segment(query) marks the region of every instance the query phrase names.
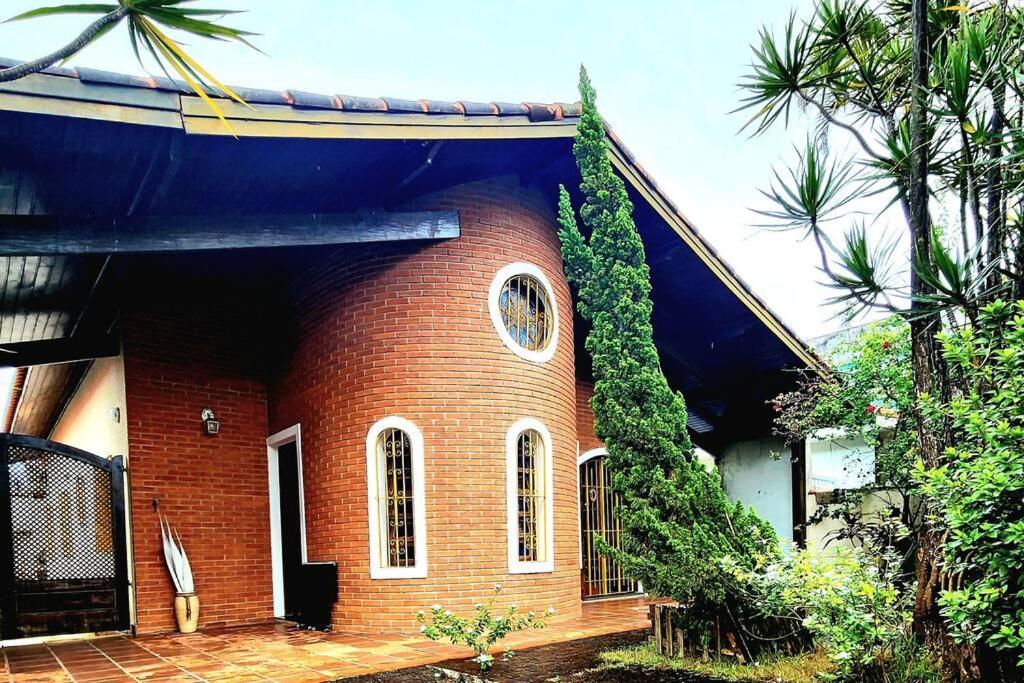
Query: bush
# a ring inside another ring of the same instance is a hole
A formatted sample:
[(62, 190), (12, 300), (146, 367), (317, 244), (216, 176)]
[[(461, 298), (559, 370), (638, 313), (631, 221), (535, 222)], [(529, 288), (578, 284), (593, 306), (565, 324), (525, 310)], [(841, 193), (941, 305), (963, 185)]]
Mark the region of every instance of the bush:
[(794, 549), (780, 561), (756, 571), (748, 572), (727, 560), (726, 565), (738, 583), (760, 601), (766, 613), (793, 620), (794, 628), (802, 626), (812, 633), (817, 644), (825, 649), (836, 665), (835, 678), (840, 680), (921, 683), (938, 679), (937, 670), (925, 657), (911, 630), (913, 587), (907, 588), (899, 575), (900, 561), (894, 553), (888, 553), (876, 560), (860, 549), (842, 548), (827, 556)]
[[(417, 620), (421, 625), (421, 633), (433, 641), (448, 641), (456, 645), (465, 645), (477, 653), (473, 659), (480, 667), (481, 671), (485, 671), (491, 667), (494, 658), (489, 652), (494, 645), (510, 633), (528, 629), (545, 627), (544, 617), (555, 613), (551, 608), (542, 617), (531, 611), (526, 613), (519, 612), (516, 604), (512, 603), (497, 617), (494, 612), (495, 602), (501, 590), (501, 585), (496, 585), (492, 596), (487, 602), (477, 604), (475, 614), (471, 617), (461, 617), (438, 605), (432, 606), (429, 614), (421, 610), (417, 615)], [(502, 656), (507, 660), (515, 654), (510, 650), (506, 650)]]
[(940, 598), (942, 613), (953, 625), (952, 635), (961, 642), (982, 643), (1017, 656), (1019, 665), (1024, 665), (1024, 303), (996, 302), (985, 307), (971, 327), (941, 337), (944, 354), (959, 388), (947, 405), (926, 398), (926, 407), (932, 419), (949, 427), (952, 437), (941, 467), (920, 472), (926, 494), (936, 512), (935, 526), (947, 529), (947, 572), (952, 578), (952, 590), (945, 590)]

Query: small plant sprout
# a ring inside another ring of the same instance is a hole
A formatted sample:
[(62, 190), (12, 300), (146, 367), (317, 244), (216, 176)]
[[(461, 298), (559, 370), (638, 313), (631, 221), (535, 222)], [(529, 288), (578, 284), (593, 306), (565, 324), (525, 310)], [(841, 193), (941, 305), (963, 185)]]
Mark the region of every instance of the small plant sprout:
[[(503, 610), (495, 611), (495, 604), (502, 586), (497, 583), (489, 600), (475, 605), (475, 613), (468, 617), (461, 617), (437, 604), (431, 606), (429, 615), (422, 610), (417, 613), (417, 622), (421, 624), (420, 632), (435, 642), (447, 641), (457, 645), (466, 645), (477, 655), (470, 660), (478, 664), (482, 672), (489, 670), (495, 658), (489, 652), (495, 644), (511, 633), (533, 628), (542, 628), (546, 627), (545, 618), (554, 614), (554, 609), (550, 609), (540, 618), (535, 612), (520, 613), (516, 603), (511, 603)], [(515, 654), (510, 648), (503, 652), (503, 659), (507, 661)]]

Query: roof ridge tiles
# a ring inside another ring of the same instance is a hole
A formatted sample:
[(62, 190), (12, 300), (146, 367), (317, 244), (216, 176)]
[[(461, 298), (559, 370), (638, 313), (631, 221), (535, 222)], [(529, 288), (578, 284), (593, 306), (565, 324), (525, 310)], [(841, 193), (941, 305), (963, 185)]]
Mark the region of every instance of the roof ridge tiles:
[[(322, 109), (362, 112), (438, 115), (485, 116), (527, 116), (531, 122), (559, 121), (568, 118), (578, 118), (581, 114), (581, 103), (504, 102), (500, 101), (484, 102), (461, 100), (408, 99), (387, 97), (372, 98), (337, 94), (333, 95), (293, 89), (283, 90), (230, 86), (243, 100), (255, 104), (284, 105), (302, 109)], [(83, 67), (58, 67), (45, 68), (41, 73), (45, 75), (73, 78), (90, 85), (123, 87), (166, 91), (188, 94), (192, 92), (186, 83), (163, 76), (143, 76)], [(23, 61), (0, 57), (0, 69), (22, 64)], [(220, 96), (208, 90), (208, 94)]]

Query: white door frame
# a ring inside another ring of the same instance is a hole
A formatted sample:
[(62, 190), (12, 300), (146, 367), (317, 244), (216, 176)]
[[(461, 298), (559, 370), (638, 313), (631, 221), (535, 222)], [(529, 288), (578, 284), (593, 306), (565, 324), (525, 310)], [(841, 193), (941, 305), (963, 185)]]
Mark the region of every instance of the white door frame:
[(282, 619), (285, 615), (282, 536), (280, 513), (280, 492), (278, 450), (280, 446), (295, 442), (298, 482), (298, 501), (301, 512), (300, 519), (300, 538), (302, 561), (307, 562), (306, 529), (302, 458), (301, 435), (301, 425), (297, 424), (267, 437), (268, 473), (268, 480), (270, 512), (271, 550), (273, 593), (273, 615)]

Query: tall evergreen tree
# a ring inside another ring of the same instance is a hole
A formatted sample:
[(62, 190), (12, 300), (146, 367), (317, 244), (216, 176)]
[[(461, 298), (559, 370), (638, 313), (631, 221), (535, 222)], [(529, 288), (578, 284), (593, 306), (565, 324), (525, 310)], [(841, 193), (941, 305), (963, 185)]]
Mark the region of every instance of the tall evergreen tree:
[(609, 160), (604, 125), (595, 105), (595, 93), (584, 68), (579, 79), (583, 110), (574, 145), (584, 199), (579, 214), (589, 233), (589, 241), (579, 229), (569, 193), (561, 187), (559, 212), (560, 230), (567, 276), (579, 291), (578, 310), (592, 326), (585, 343), (592, 359), (595, 388), (593, 407), (597, 435), (606, 443), (614, 488), (623, 500), (620, 515), (625, 537), (621, 552), (601, 542), (601, 550), (613, 556), (630, 576), (642, 582), (646, 590), (693, 606), (688, 612), (691, 627), (706, 634), (716, 618), (746, 613), (730, 594), (722, 560), (726, 555), (749, 568), (779, 552), (772, 527), (738, 504), (729, 502), (716, 472), (708, 472), (696, 458), (687, 430), (687, 414), (683, 396), (671, 389), (663, 375), (652, 335), (651, 283), (644, 248), (632, 218), (633, 208), (622, 180), (616, 175)]

